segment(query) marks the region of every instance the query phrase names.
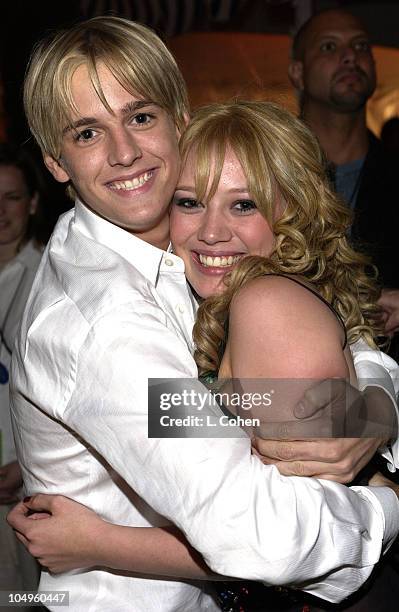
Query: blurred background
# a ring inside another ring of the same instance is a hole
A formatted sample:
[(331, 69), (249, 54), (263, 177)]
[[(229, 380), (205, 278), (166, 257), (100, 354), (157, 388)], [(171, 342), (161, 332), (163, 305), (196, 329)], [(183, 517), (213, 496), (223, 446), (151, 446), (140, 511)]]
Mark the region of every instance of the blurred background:
[(126, 17), (149, 25), (161, 35), (175, 54), (188, 84), (192, 107), (211, 101), (222, 100), (236, 96), (273, 99), (296, 111), (296, 101), (287, 77), (287, 69), (291, 35), (313, 13), (326, 8), (342, 7), (361, 17), (368, 27), (375, 45), (375, 55), (377, 63), (378, 87), (368, 106), (368, 125), (379, 136), (383, 122), (399, 113), (399, 0), (384, 1), (266, 0), (68, 0), (53, 2), (42, 0), (10, 0), (2, 4), (0, 84), (0, 140), (10, 140), (19, 143), (29, 138), (21, 103), (21, 89), (25, 69), (32, 47), (37, 40), (53, 29), (66, 27), (79, 20), (106, 13)]

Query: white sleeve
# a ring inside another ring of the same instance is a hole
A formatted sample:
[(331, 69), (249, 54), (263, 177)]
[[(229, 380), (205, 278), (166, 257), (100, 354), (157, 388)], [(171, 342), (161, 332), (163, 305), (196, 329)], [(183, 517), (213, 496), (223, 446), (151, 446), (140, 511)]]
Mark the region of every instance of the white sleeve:
[[(262, 581), (267, 584), (296, 586), (330, 601), (338, 602), (358, 589), (367, 578), (380, 557), (384, 540), (388, 543), (397, 533), (399, 526), (399, 502), (388, 488), (380, 498), (369, 489), (355, 491), (335, 483), (313, 479), (281, 476), (275, 467), (263, 465), (251, 452), (249, 439), (242, 436), (235, 438), (176, 439), (148, 437), (147, 378), (177, 378), (193, 376), (195, 365), (184, 343), (166, 326), (162, 312), (149, 304), (139, 312), (136, 304), (134, 313), (117, 312), (112, 321), (98, 322), (77, 356), (77, 383), (70, 402), (60, 418), (100, 453), (107, 461), (150, 506), (177, 525), (214, 571), (226, 575)], [(193, 378), (193, 387), (203, 392), (204, 388)], [(215, 414), (210, 408), (205, 408), (201, 414)]]
[[(397, 419), (399, 424), (399, 413), (397, 401), (399, 390), (399, 366), (393, 359), (381, 351), (372, 349), (364, 340), (358, 340), (355, 344), (351, 345), (351, 350), (356, 371), (359, 382), (359, 387), (361, 391), (369, 385), (381, 387), (388, 394), (396, 408)], [(386, 446), (380, 449), (380, 453), (387, 461), (387, 467), (393, 473), (399, 466), (399, 440), (397, 439), (391, 442), (390, 449)]]

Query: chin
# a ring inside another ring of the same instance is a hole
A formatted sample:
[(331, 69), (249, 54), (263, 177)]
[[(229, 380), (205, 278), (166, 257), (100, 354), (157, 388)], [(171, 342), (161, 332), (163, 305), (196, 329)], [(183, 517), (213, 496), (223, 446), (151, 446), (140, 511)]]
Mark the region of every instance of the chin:
[(207, 299), (213, 297), (215, 297), (221, 295), (226, 288), (224, 284), (223, 283), (215, 286), (210, 287), (206, 288), (202, 288), (201, 291), (200, 296), (201, 294), (202, 299)]

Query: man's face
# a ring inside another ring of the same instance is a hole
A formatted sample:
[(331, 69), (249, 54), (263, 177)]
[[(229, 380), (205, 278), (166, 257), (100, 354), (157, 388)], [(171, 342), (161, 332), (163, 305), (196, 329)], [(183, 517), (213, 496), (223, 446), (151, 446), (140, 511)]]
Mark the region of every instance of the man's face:
[(59, 161), (46, 156), (45, 162), (57, 180), (62, 182), (71, 181), (80, 198), (86, 205), (100, 216), (157, 246), (167, 231), (169, 203), (173, 194), (179, 174), (178, 132), (170, 116), (152, 101), (131, 94), (122, 87), (106, 67), (100, 63), (98, 70), (101, 86), (112, 113), (104, 106), (93, 88), (85, 65), (81, 65), (74, 73), (71, 84), (73, 99), (78, 112), (72, 116), (73, 130), (65, 126)]
[(316, 17), (305, 35), (303, 50), (302, 72), (299, 87), (303, 91), (304, 101), (328, 106), (339, 112), (355, 112), (361, 109), (374, 91), (376, 84), (375, 66), (368, 35), (354, 16), (338, 11), (329, 11)]

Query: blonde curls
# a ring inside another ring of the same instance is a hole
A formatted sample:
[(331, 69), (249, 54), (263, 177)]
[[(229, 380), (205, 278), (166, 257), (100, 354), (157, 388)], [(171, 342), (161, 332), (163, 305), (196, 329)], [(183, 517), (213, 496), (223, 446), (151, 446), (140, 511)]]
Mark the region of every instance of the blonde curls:
[[(379, 293), (375, 280), (376, 275), (367, 257), (354, 251), (348, 243), (347, 234), (351, 219), (349, 210), (330, 189), (326, 176), (323, 156), (316, 139), (302, 122), (287, 111), (271, 103), (241, 101), (227, 104), (215, 104), (202, 108), (197, 112), (182, 139), (181, 146), (183, 161), (193, 149), (196, 155), (196, 189), (198, 199), (210, 198), (217, 188), (227, 146), (232, 148), (243, 168), (251, 195), (275, 234), (275, 247), (269, 258), (257, 256), (245, 257), (225, 279), (226, 289), (222, 294), (208, 299), (200, 306), (194, 330), (195, 356), (200, 372), (218, 371), (223, 354), (228, 331), (229, 307), (237, 290), (253, 279), (266, 274), (281, 274), (293, 276), (312, 287), (334, 307), (344, 321), (350, 344), (362, 337), (372, 346), (382, 334), (376, 318), (378, 309), (376, 303)], [(276, 219), (275, 203), (280, 195), (284, 202), (284, 211)]]

